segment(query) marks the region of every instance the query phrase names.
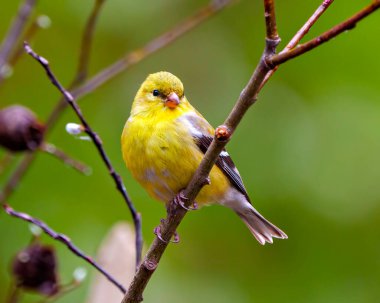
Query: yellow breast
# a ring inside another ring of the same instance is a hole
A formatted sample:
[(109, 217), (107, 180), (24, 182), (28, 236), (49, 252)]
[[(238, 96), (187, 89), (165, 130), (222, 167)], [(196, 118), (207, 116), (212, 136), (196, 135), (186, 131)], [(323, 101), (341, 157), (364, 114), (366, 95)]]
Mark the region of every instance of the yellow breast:
[[(139, 115), (131, 116), (126, 123), (122, 136), (122, 147), (123, 157), (126, 165), (136, 179), (148, 192), (153, 197), (166, 203), (171, 201), (177, 192), (185, 188), (193, 175), (203, 156), (203, 154), (196, 145), (188, 129), (177, 119), (186, 112), (179, 110), (173, 111), (169, 109), (165, 109), (152, 115)], [(211, 185), (205, 186), (199, 194), (196, 200), (199, 204), (212, 203), (216, 203), (223, 196), (229, 185), (228, 181), (222, 172), (215, 165), (210, 174)]]

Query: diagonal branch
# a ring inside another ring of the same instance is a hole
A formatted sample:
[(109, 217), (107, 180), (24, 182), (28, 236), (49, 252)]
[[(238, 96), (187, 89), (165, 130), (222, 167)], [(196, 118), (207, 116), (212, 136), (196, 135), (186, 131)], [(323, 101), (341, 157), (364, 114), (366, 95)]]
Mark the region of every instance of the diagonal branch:
[(79, 172), (85, 175), (89, 175), (91, 172), (91, 168), (83, 163), (75, 159), (74, 159), (68, 155), (62, 150), (58, 148), (54, 145), (52, 145), (54, 144), (43, 142), (39, 148), (42, 151), (60, 160), (65, 164), (73, 168)]
[[(268, 27), (273, 26), (273, 22), (266, 22), (268, 35), (272, 35), (266, 37), (266, 45), (264, 53), (248, 83), (241, 93), (233, 109), (222, 127), (216, 129), (214, 138), (199, 166), (183, 193), (186, 207), (190, 207), (203, 186), (208, 185), (207, 179), (210, 172), (221, 152), (230, 139), (232, 134), (248, 109), (256, 100), (254, 97), (258, 91), (265, 75), (269, 72), (270, 68), (265, 61), (266, 56), (274, 54), (276, 47), (280, 40), (276, 32)], [(167, 219), (162, 220), (160, 228), (161, 235), (156, 237), (151, 245), (130, 286), (122, 302), (123, 303), (130, 303), (141, 302), (143, 299), (143, 293), (160, 260), (170, 241), (187, 212), (185, 208), (180, 206), (176, 203), (171, 202), (168, 211)], [(267, 1), (265, 1), (266, 7), (266, 12), (274, 12), (274, 3), (270, 1), (271, 3), (269, 11), (267, 11)], [(219, 129), (223, 129), (224, 135), (220, 137)]]
[[(273, 23), (267, 22), (267, 28), (266, 46), (264, 53), (248, 83), (241, 93), (234, 107), (222, 126), (216, 129), (215, 136), (212, 142), (194, 175), (183, 193), (185, 197), (185, 206), (190, 206), (204, 185), (207, 184), (206, 180), (219, 155), (230, 139), (236, 128), (249, 108), (256, 102), (258, 93), (264, 81), (266, 74), (273, 68), (267, 64), (268, 58), (275, 58), (276, 39), (271, 39), (269, 35), (273, 35), (274, 31), (268, 29)], [(142, 295), (165, 250), (179, 225), (188, 211), (174, 203), (171, 203), (168, 212), (167, 218), (163, 220), (160, 228), (162, 241), (157, 236), (150, 247), (144, 260), (140, 266), (122, 302), (123, 303), (141, 302), (143, 299)], [(364, 17), (363, 13), (358, 13)]]
[(303, 54), (319, 46), (342, 33), (355, 27), (357, 23), (375, 11), (380, 8), (380, 0), (375, 0), (371, 4), (343, 22), (335, 26), (321, 35), (297, 47), (279, 54), (271, 56), (266, 59), (266, 63), (272, 67), (272, 68), (287, 61)]
[(73, 253), (87, 262), (97, 269), (100, 272), (112, 283), (122, 292), (125, 293), (126, 291), (124, 287), (117, 281), (97, 263), (90, 257), (86, 255), (77, 247), (76, 247), (66, 235), (58, 233), (51, 228), (44, 222), (32, 217), (26, 213), (18, 212), (6, 204), (4, 204), (3, 207), (6, 213), (10, 215), (31, 223), (39, 227), (48, 235), (52, 238), (66, 245), (69, 250), (73, 252)]
[(78, 98), (83, 96), (93, 91), (100, 86), (107, 82), (114, 77), (164, 47), (167, 46), (185, 34), (211, 17), (231, 3), (233, 0), (213, 0), (206, 6), (202, 8), (193, 15), (176, 25), (170, 30), (155, 38), (144, 46), (126, 54), (126, 55), (101, 71), (80, 87), (72, 91), (72, 95)]
[[(33, 9), (36, 3), (36, 0), (25, 0), (23, 4), (20, 7), (18, 13), (1, 46), (0, 53), (0, 69), (7, 63), (9, 58), (11, 55), (12, 51), (16, 44)], [(1, 73), (0, 76), (1, 78)]]
[(113, 179), (117, 188), (128, 206), (134, 222), (136, 234), (136, 267), (139, 265), (141, 256), (142, 246), (141, 216), (136, 210), (128, 194), (121, 178), (114, 168), (110, 160), (103, 147), (103, 143), (97, 133), (95, 133), (84, 117), (79, 107), (74, 98), (60, 83), (51, 70), (48, 61), (34, 52), (30, 46), (25, 41), (25, 50), (30, 55), (44, 68), (52, 84), (60, 91), (64, 98), (74, 111), (84, 127), (84, 132), (86, 132), (92, 140), (96, 147), (111, 176)]

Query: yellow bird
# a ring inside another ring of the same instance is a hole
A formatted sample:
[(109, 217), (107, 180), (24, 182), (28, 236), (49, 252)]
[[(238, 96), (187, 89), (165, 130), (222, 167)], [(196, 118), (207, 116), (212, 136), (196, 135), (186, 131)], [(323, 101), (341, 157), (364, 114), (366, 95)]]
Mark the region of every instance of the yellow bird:
[[(182, 82), (175, 76), (168, 72), (158, 72), (148, 76), (139, 89), (133, 103), (130, 116), (125, 125), (121, 139), (123, 157), (127, 167), (135, 178), (147, 191), (151, 196), (167, 204), (188, 184), (213, 139), (214, 129), (188, 101), (184, 94), (184, 88)], [(209, 175), (211, 184), (203, 187), (196, 199), (198, 205), (217, 203), (231, 208), (244, 222), (257, 240), (262, 244), (273, 243), (272, 237), (286, 239), (287, 235), (267, 220), (252, 206), (249, 198), (239, 173), (227, 152), (223, 150)]]

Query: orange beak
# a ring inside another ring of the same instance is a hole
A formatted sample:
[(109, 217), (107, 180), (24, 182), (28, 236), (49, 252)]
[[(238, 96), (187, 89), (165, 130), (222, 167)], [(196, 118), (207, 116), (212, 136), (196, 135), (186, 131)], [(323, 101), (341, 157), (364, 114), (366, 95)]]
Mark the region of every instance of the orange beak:
[(179, 97), (178, 96), (175, 92), (171, 92), (167, 97), (165, 101), (165, 106), (166, 106), (171, 109), (173, 109), (177, 107), (179, 105), (180, 101)]

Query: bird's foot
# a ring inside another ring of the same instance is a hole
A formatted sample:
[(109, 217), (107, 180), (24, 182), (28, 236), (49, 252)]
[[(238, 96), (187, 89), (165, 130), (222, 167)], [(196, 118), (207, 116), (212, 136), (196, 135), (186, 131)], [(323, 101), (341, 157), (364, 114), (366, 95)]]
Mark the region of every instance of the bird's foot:
[(184, 209), (188, 211), (193, 210), (197, 210), (198, 208), (198, 206), (196, 202), (194, 201), (192, 206), (186, 206), (185, 203), (189, 200), (184, 194), (182, 189), (174, 198), (173, 201), (173, 203), (180, 206)]
[(174, 243), (178, 243), (180, 242), (180, 238), (178, 233), (176, 232), (174, 233), (173, 240), (171, 240), (167, 241), (162, 238), (161, 231), (161, 225), (164, 221), (164, 219), (161, 219), (161, 224), (154, 228), (154, 233), (157, 237), (160, 240), (165, 243), (170, 243), (168, 242)]

